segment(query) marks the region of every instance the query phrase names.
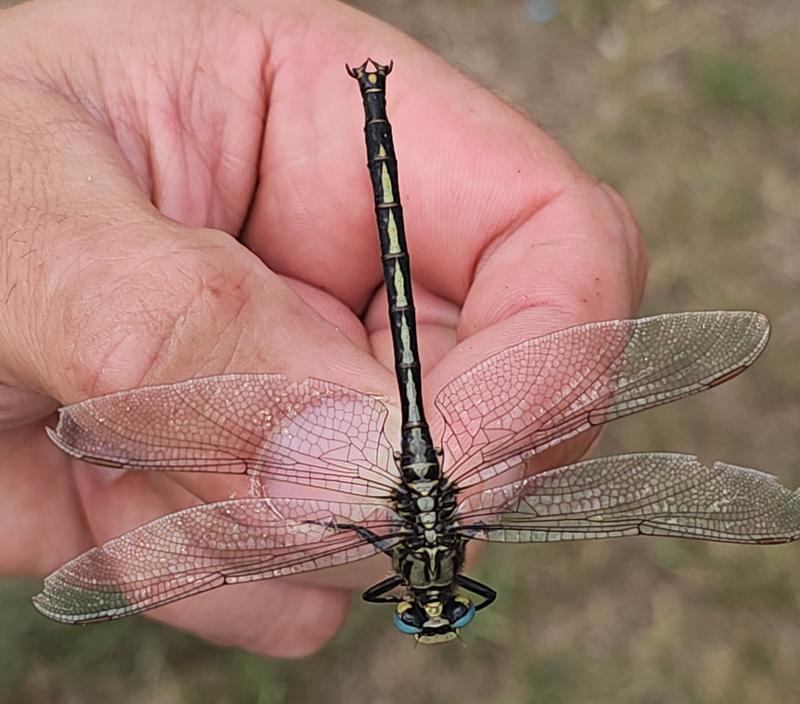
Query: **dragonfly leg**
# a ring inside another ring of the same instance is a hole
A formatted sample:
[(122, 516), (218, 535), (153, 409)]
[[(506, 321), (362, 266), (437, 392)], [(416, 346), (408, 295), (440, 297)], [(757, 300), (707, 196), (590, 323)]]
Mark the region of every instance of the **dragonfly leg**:
[(456, 583), (463, 588), (483, 598), (483, 601), (475, 606), (476, 611), (486, 607), (492, 603), (496, 598), (497, 592), (489, 587), (464, 575), (458, 575), (456, 578)]
[(307, 521), (308, 524), (318, 525), (338, 531), (348, 530), (352, 530), (366, 542), (374, 546), (387, 555), (392, 556), (392, 551), (391, 546), (386, 538), (382, 538), (372, 531), (356, 524), (343, 523), (339, 523), (334, 520), (329, 520), (325, 521)]
[(386, 539), (379, 536), (372, 531), (356, 524), (337, 524), (337, 529), (344, 530), (352, 530), (367, 543), (373, 545), (387, 555), (392, 556), (391, 548)]
[(395, 595), (387, 594), (403, 583), (403, 579), (398, 575), (393, 575), (364, 591), (362, 595), (362, 599), (368, 602), (375, 603), (385, 603), (389, 602), (394, 603), (401, 601), (401, 597)]

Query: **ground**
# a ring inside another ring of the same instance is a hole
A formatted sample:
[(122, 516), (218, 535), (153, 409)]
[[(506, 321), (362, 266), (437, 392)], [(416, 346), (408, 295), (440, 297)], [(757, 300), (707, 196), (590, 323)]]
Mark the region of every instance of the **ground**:
[[(703, 395), (611, 425), (599, 451), (675, 450), (769, 470), (793, 487), (800, 484), (800, 364), (800, 271), (799, 232), (800, 120), (800, 5), (792, 0), (579, 0), (567, 1), (417, 0), (362, 0), (355, 4), (404, 30), (520, 108), (556, 137), (587, 170), (616, 187), (631, 205), (647, 240), (652, 270), (642, 313), (719, 308), (758, 309), (768, 314), (775, 328), (769, 348), (754, 368), (730, 384)], [(593, 544), (509, 547), (490, 550), (473, 574), (497, 587), (502, 598), (465, 632), (465, 647), (415, 648), (392, 628), (382, 610), (356, 603), (349, 625), (321, 653), (297, 663), (271, 662), (211, 646), (140, 619), (80, 630), (44, 622), (28, 605), (37, 582), (7, 580), (0, 585), (0, 703), (35, 704), (107, 701), (204, 704), (342, 701), (350, 703), (464, 702), (776, 704), (800, 700), (800, 546), (761, 549), (663, 540), (633, 540)]]

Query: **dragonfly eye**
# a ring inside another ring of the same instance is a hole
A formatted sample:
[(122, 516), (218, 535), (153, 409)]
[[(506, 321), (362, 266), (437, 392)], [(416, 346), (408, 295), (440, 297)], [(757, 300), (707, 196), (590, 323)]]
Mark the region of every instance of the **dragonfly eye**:
[(415, 609), (411, 603), (407, 602), (401, 602), (393, 615), (393, 620), (395, 627), (403, 633), (411, 635), (422, 633), (422, 627), (425, 617), (419, 609)]
[(448, 619), (453, 628), (458, 629), (465, 627), (473, 620), (475, 613), (475, 606), (470, 600), (462, 596), (458, 596), (453, 599), (449, 605), (448, 614)]

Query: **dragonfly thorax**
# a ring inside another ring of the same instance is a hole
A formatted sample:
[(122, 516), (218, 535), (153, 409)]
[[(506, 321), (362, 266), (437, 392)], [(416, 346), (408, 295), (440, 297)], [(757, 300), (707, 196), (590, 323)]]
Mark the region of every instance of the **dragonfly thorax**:
[(433, 545), (423, 544), (412, 548), (408, 547), (402, 547), (395, 551), (393, 558), (393, 567), (411, 589), (416, 590), (425, 590), (433, 588), (442, 588), (452, 586), (456, 576), (460, 571), (463, 564), (464, 549), (462, 539), (449, 536), (442, 536), (442, 541)]
[(453, 487), (446, 480), (412, 482), (397, 497), (397, 512), (405, 524), (407, 536), (393, 551), (393, 567), (410, 589), (421, 590), (450, 586), (462, 567), (464, 552), (464, 540), (454, 529), (455, 500)]
[(453, 519), (456, 506), (454, 489), (449, 482), (439, 479), (429, 480), (425, 479), (409, 482), (395, 494), (396, 511), (403, 520), (408, 534), (407, 544), (412, 545), (416, 543), (431, 546), (450, 542), (445, 538), (453, 533)]

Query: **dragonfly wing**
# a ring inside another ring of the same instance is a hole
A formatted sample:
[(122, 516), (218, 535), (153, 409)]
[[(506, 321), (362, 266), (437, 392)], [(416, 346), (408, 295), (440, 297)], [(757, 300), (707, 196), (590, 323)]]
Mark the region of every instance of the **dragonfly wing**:
[[(256, 498), (203, 504), (159, 518), (78, 556), (45, 579), (43, 592), (34, 598), (34, 605), (44, 615), (61, 622), (80, 623), (119, 618), (154, 608), (227, 584), (267, 579), (324, 568), (365, 558), (396, 542), (397, 517), (388, 506), (377, 504), (353, 504), (312, 500)], [(382, 538), (380, 546), (365, 541), (352, 530), (341, 527), (355, 523)]]
[(386, 495), (396, 483), (396, 466), (393, 460), (393, 449), (383, 430), (389, 409), (377, 398), (328, 382), (312, 379), (297, 384), (278, 374), (227, 374), (170, 384), (138, 388), (90, 399), (62, 408), (56, 430), (47, 429), (51, 438), (62, 450), (92, 463), (135, 469), (266, 474), (272, 479), (361, 495)]
[(544, 542), (644, 535), (666, 536), (728, 542), (765, 544), (787, 542), (800, 538), (800, 491), (784, 488), (771, 474), (718, 462), (711, 467), (703, 466), (695, 456), (663, 453), (645, 453), (603, 457), (555, 469), (472, 495), (460, 505), (457, 520), (461, 530), (472, 537), (498, 542)]
[(670, 314), (634, 320), (618, 320), (578, 326), (517, 344), (490, 358), (455, 379), (442, 390), (435, 402), (445, 422), (442, 444), (445, 454), (445, 475), (463, 488), (490, 479), (547, 448), (594, 426), (707, 389), (740, 373), (756, 359), (768, 341), (769, 321), (760, 313), (720, 311)]

